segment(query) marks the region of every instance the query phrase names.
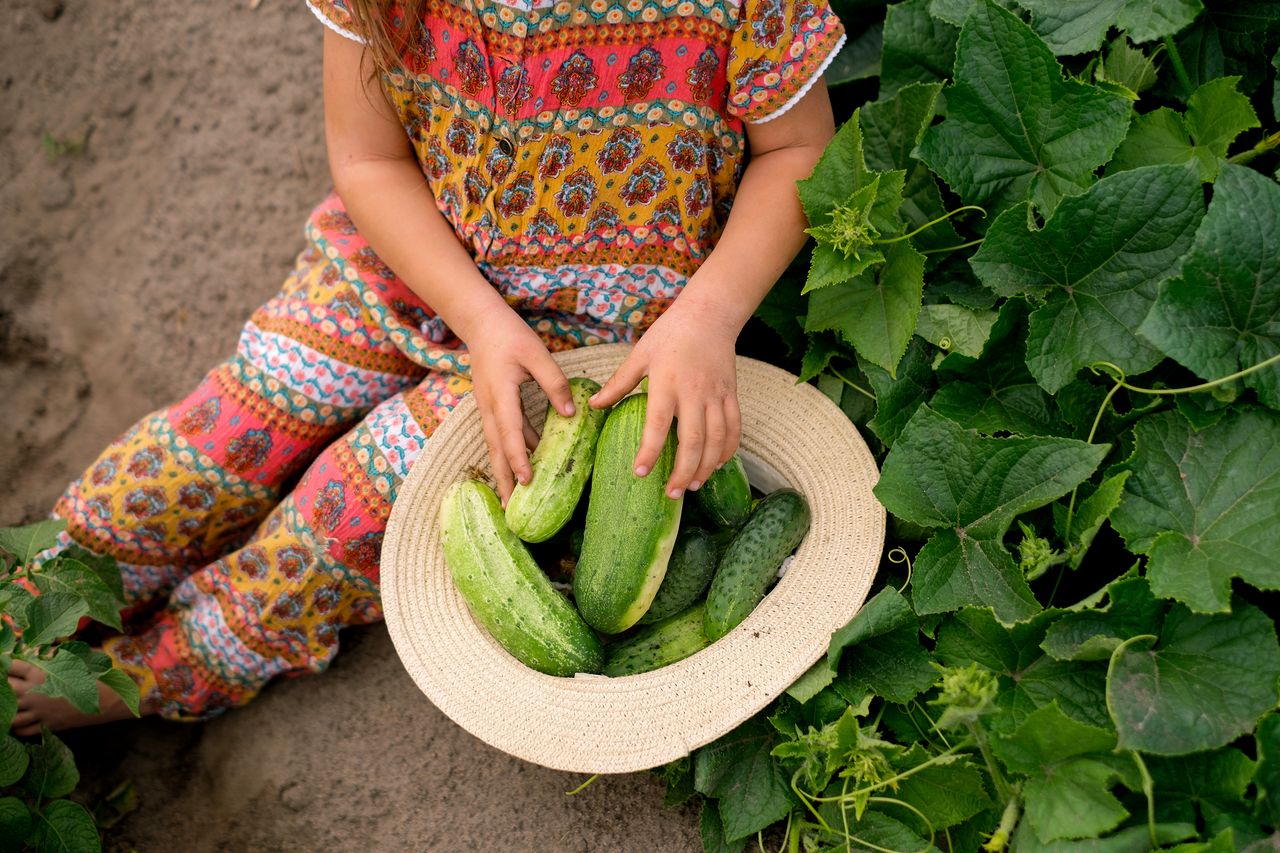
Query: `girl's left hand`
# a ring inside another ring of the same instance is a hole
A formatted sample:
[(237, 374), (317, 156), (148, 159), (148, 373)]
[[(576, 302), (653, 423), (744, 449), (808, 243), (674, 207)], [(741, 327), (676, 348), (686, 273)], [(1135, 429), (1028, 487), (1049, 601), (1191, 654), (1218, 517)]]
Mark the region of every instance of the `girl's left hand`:
[(679, 498), (686, 488), (696, 491), (717, 468), (732, 457), (739, 443), (741, 421), (736, 392), (735, 344), (738, 330), (728, 327), (711, 312), (677, 299), (641, 338), (627, 358), (598, 393), (589, 400), (594, 409), (613, 405), (635, 388), (644, 376), (649, 378), (647, 416), (641, 445), (634, 461), (635, 474), (646, 477), (655, 463), (669, 431), (673, 415), (677, 421), (678, 446), (673, 470), (666, 486), (668, 497)]

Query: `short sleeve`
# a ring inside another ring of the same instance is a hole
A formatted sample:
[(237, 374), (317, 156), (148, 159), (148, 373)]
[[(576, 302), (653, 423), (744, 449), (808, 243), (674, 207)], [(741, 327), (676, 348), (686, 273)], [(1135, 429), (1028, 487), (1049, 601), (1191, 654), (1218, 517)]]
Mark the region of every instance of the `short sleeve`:
[(328, 27), (344, 37), (363, 44), (365, 40), (359, 33), (356, 20), (345, 0), (306, 0), (308, 7), (317, 18)]
[(727, 76), (729, 87), (728, 112), (750, 124), (759, 124), (781, 116), (802, 97), (821, 76), (845, 42), (844, 27), (826, 0), (740, 0), (741, 7), (728, 58)]

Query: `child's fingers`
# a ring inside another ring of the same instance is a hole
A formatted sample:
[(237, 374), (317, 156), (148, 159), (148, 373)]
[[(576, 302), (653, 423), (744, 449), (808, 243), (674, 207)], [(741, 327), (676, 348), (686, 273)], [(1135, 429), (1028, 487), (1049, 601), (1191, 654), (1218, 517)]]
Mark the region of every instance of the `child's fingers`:
[(498, 439), (496, 425), (492, 416), (486, 412), (482, 412), (482, 424), (485, 441), (489, 456), (492, 470), (499, 497), (504, 506), (514, 487), (513, 476)]
[(689, 411), (682, 410), (678, 415), (677, 428), (678, 443), (674, 466), (666, 487), (668, 497), (675, 499), (680, 497), (692, 479), (701, 462), (706, 435), (705, 410), (699, 401), (694, 405), (688, 407)]
[(724, 465), (737, 451), (741, 441), (741, 415), (736, 392), (730, 394), (724, 399), (723, 408), (725, 420), (726, 434), (719, 464)]
[(720, 458), (722, 454), (727, 432), (723, 408), (719, 402), (715, 402), (705, 408), (705, 437), (700, 463), (689, 485), (690, 489), (697, 490), (721, 464)]
[(531, 477), (531, 471), (525, 446), (522, 426), (524, 419), (518, 387), (511, 387), (507, 393), (500, 396), (494, 403), (494, 417), (497, 440), (516, 482), (527, 483)]
[(538, 353), (525, 367), (534, 380), (539, 384), (556, 410), (566, 417), (573, 416), (575, 408), (569, 384), (563, 372), (547, 350), (541, 348)]
[(626, 359), (606, 382), (602, 389), (590, 398), (590, 405), (595, 408), (606, 408), (615, 404), (635, 388), (647, 372), (647, 363), (637, 350), (633, 349)]
[(39, 734), (39, 719), (34, 711), (24, 710), (16, 713), (13, 718), (11, 724), (11, 729), (14, 734), (21, 735)]
[(522, 430), (526, 448), (530, 451), (536, 450), (540, 440), (540, 436), (534, 429), (526, 416), (522, 420)]
[(637, 476), (646, 476), (653, 467), (664, 445), (674, 414), (674, 400), (666, 394), (653, 394), (649, 395), (646, 413), (646, 420), (641, 443), (633, 464), (633, 468)]
[(16, 678), (28, 680), (36, 669), (33, 665), (17, 659), (12, 659), (8, 674), (11, 680)]

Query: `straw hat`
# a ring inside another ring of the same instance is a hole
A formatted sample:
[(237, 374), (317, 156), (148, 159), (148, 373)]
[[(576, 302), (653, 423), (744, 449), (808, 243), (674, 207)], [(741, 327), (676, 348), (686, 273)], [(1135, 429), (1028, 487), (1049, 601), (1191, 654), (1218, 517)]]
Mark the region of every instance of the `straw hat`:
[[(884, 539), (885, 512), (871, 492), (879, 474), (867, 446), (845, 415), (815, 388), (766, 363), (738, 357), (738, 394), (743, 423), (740, 452), (752, 483), (765, 492), (787, 484), (803, 492), (812, 509), (812, 526), (781, 580), (748, 618), (722, 639), (684, 661), (644, 674), (619, 678), (585, 675), (562, 679), (530, 670), (507, 653), (472, 619), (445, 566), (438, 528), (438, 510), (447, 486), (488, 465), (479, 412), (470, 396), (439, 426), (399, 490), (382, 546), (382, 598), (386, 621), (397, 652), (414, 681), (434, 704), (470, 733), (504, 752), (555, 769), (588, 773), (621, 773), (651, 768), (676, 759), (730, 731), (777, 697), (825, 653), (832, 633), (852, 617), (863, 603), (876, 571)], [(588, 376), (603, 383), (622, 362), (631, 347), (617, 343), (577, 349), (555, 356), (567, 376)], [(547, 401), (534, 383), (527, 384), (523, 402), (537, 428)]]

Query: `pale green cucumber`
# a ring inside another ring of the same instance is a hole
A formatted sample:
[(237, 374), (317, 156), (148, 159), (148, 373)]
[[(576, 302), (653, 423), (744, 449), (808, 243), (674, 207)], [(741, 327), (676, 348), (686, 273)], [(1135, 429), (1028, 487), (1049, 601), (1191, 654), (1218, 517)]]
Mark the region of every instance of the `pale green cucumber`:
[(737, 453), (731, 459), (711, 474), (706, 481), (694, 494), (699, 507), (719, 527), (737, 528), (745, 522), (751, 510), (752, 494), (745, 470)]
[(677, 533), (684, 498), (671, 500), (664, 490), (672, 469), (675, 452), (675, 436), (670, 430), (657, 460), (646, 477), (636, 477), (632, 467), (643, 436), (648, 395), (639, 394), (624, 399), (608, 414), (597, 445), (582, 551), (574, 575), (574, 599), (587, 623), (603, 633), (620, 633), (635, 624), (648, 609), (664, 577)]
[(633, 635), (609, 647), (603, 674), (615, 677), (643, 673), (683, 660), (709, 645), (703, 630), (704, 606), (699, 604), (680, 613), (642, 629)]
[(456, 585), (472, 613), (502, 647), (527, 666), (550, 675), (571, 676), (578, 672), (599, 672), (603, 662), (602, 645), (565, 596), (555, 590), (526, 547), (506, 525), (498, 498), (490, 487), (477, 481), (466, 481), (453, 485), (446, 494), (441, 509), (440, 522), (445, 560)]
[(763, 498), (734, 538), (721, 558), (707, 595), (704, 629), (709, 641), (718, 640), (744, 620), (761, 600), (785, 558), (794, 551), (808, 531), (811, 519), (810, 509), (802, 495), (793, 489), (780, 489)]
[(592, 470), (596, 441), (607, 412), (590, 407), (588, 399), (602, 387), (590, 378), (574, 377), (568, 381), (576, 412), (572, 417), (564, 417), (549, 403), (542, 435), (530, 458), (532, 477), (526, 485), (517, 483), (508, 501), (505, 514), (508, 527), (526, 542), (543, 542), (555, 535), (571, 518)]
[(639, 620), (639, 624), (651, 624), (683, 611), (699, 599), (706, 590), (716, 570), (718, 553), (713, 536), (699, 528), (686, 528), (679, 533), (663, 580), (648, 610)]

